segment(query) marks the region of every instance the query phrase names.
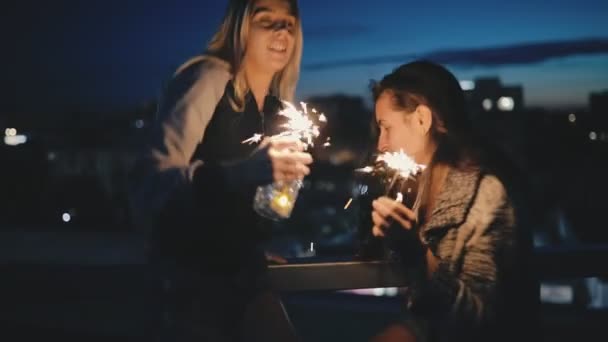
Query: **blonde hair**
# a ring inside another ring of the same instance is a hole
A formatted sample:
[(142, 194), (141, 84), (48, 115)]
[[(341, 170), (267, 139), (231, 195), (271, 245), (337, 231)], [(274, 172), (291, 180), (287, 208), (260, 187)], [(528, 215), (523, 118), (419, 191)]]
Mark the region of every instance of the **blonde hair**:
[[(233, 75), (234, 95), (230, 100), (231, 105), (235, 111), (243, 111), (245, 106), (245, 96), (250, 89), (246, 79), (243, 64), (243, 59), (247, 48), (246, 44), (249, 32), (250, 21), (256, 0), (231, 0), (222, 24), (209, 42), (204, 58), (218, 58), (230, 64), (230, 71)], [(270, 87), (271, 93), (281, 99), (292, 101), (295, 94), (295, 88), (299, 77), (299, 73), (303, 43), (301, 24), (296, 0), (284, 0), (289, 2), (291, 12), (296, 18), (296, 22), (294, 35), (295, 39), (294, 50), (290, 59), (284, 69), (274, 75)]]

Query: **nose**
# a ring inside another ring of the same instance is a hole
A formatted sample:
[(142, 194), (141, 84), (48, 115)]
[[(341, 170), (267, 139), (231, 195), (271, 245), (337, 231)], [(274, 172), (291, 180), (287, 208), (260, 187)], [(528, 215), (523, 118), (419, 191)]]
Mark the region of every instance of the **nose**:
[(276, 32), (283, 31), (289, 31), (290, 27), (290, 25), (288, 21), (286, 20), (277, 20), (272, 24), (271, 29)]
[(379, 152), (387, 152), (389, 149), (389, 145), (387, 140), (384, 135), (384, 134), (381, 133), (378, 138), (377, 148)]

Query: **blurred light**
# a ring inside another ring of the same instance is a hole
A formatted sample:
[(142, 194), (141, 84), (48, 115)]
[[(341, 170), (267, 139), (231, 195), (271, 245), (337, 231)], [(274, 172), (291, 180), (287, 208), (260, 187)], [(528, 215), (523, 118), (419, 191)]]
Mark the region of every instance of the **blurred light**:
[(461, 80), (463, 81), (459, 81), (461, 89), (465, 91), (469, 90), (473, 90), (475, 89), (475, 85), (474, 81), (468, 80)]
[(504, 111), (512, 111), (514, 108), (514, 101), (512, 97), (500, 97), (497, 102), (497, 106), (499, 110)]
[(589, 134), (589, 139), (593, 141), (597, 140), (597, 133), (593, 131), (592, 130)]
[(5, 129), (5, 136), (10, 137), (16, 136), (17, 134), (17, 130), (14, 128), (9, 128)]
[(386, 288), (385, 292), (386, 294), (386, 296), (396, 296), (398, 293), (398, 288), (394, 287), (390, 287), (392, 288)]
[(144, 124), (144, 120), (140, 119), (137, 119), (134, 124), (136, 128), (140, 129), (144, 127), (145, 123)]
[(369, 185), (363, 185), (361, 188), (361, 194), (367, 194), (369, 189), (368, 186)]
[(351, 196), (347, 202), (344, 207), (345, 210), (348, 209), (348, 208), (352, 202), (353, 198)]
[(568, 115), (568, 121), (572, 123), (576, 122), (576, 118), (577, 119), (575, 114), (573, 113), (572, 113)]
[(67, 223), (71, 221), (71, 215), (68, 213), (64, 213), (63, 212), (62, 217), (63, 222)]
[(402, 203), (403, 199), (403, 194), (400, 192), (398, 192), (396, 198), (396, 202)]
[(389, 288), (368, 288), (358, 289), (338, 290), (337, 292), (368, 296), (389, 296), (393, 297), (398, 295), (398, 288), (394, 287)]
[(283, 195), (277, 198), (277, 204), (282, 207), (289, 205), (289, 198), (287, 196)]
[(373, 295), (376, 296), (383, 296), (385, 292), (385, 289), (383, 288), (374, 288), (372, 291)]
[(482, 101), (482, 106), (484, 110), (489, 111), (492, 109), (493, 105), (492, 100), (487, 98)]
[(6, 145), (12, 146), (16, 146), (27, 142), (27, 137), (24, 135), (8, 135), (4, 137), (4, 141)]
[(556, 304), (571, 304), (574, 299), (574, 291), (572, 287), (567, 285), (545, 284), (540, 284), (540, 296), (541, 302), (551, 303)]
[(56, 153), (54, 152), (49, 152), (47, 155), (47, 159), (50, 161), (54, 161), (56, 158)]

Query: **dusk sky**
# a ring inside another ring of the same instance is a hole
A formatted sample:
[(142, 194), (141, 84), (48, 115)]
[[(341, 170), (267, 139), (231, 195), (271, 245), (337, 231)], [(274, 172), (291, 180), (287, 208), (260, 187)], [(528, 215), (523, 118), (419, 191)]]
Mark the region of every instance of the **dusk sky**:
[[(372, 1), (300, 0), (304, 32), (304, 56), (297, 98), (340, 93), (369, 97), (367, 87), (370, 79), (378, 79), (398, 65), (414, 58), (427, 58), (443, 63), (462, 80), (486, 76), (498, 76), (506, 85), (519, 84), (523, 85), (526, 105), (556, 108), (587, 105), (589, 92), (608, 89), (608, 1), (592, 0), (562, 1), (415, 1), (381, 0)], [(52, 111), (65, 108), (104, 110), (136, 106), (157, 96), (163, 83), (178, 65), (191, 56), (200, 53), (220, 22), (225, 8), (225, 1), (180, 0), (80, 1), (26, 1), (6, 11), (8, 19), (0, 26), (7, 53), (3, 52), (6, 79), (2, 85), (9, 110)]]

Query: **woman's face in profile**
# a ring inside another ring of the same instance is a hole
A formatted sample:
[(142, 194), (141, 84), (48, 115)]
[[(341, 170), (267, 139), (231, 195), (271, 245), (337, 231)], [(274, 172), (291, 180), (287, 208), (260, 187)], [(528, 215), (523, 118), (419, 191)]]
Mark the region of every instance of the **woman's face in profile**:
[(274, 73), (280, 71), (287, 65), (294, 51), (295, 39), (295, 35), (297, 28), (297, 20), (291, 13), (290, 4), (284, 0), (258, 0), (255, 4), (252, 16), (250, 22), (249, 33), (247, 39), (245, 58), (249, 65), (256, 68), (261, 71)]
[(395, 106), (392, 92), (384, 91), (378, 98), (375, 105), (375, 114), (380, 133), (377, 147), (380, 152), (397, 152), (402, 150), (418, 162), (422, 159), (422, 155), (426, 142), (427, 136), (420, 125), (417, 124), (415, 115)]

